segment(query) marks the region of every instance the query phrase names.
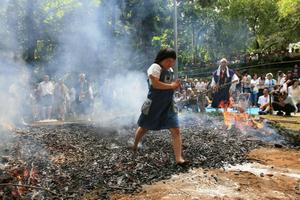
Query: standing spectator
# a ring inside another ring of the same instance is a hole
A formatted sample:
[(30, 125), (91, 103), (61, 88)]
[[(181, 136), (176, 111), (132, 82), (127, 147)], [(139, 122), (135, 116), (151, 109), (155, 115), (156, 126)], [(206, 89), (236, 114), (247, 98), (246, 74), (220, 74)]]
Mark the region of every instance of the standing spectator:
[(93, 92), (91, 87), (89, 83), (86, 79), (86, 75), (82, 73), (82, 74), (79, 75), (79, 81), (75, 87), (76, 92), (77, 114), (81, 115), (82, 116), (87, 115), (90, 113), (93, 99)]
[(285, 79), (286, 75), (281, 71), (278, 71), (277, 76), (277, 82), (281, 87), (285, 81)]
[(270, 100), (269, 91), (266, 87), (263, 91), (263, 95), (259, 97), (258, 102), (259, 107), (260, 109), (259, 114), (262, 115), (268, 114), (270, 109)]
[(180, 92), (176, 92), (174, 96), (174, 102), (176, 103), (177, 109), (178, 107), (179, 112), (181, 112), (184, 106), (183, 97), (183, 96)]
[(242, 81), (241, 79), (242, 88), (242, 92), (245, 93), (250, 93), (251, 91), (250, 92), (251, 86), (251, 77), (246, 70), (243, 74)]
[(258, 92), (257, 96), (259, 97), (263, 95), (263, 92), (265, 88), (265, 76), (263, 73), (258, 79), (258, 83), (257, 88), (258, 86)]
[(54, 96), (55, 108), (58, 112), (58, 119), (62, 121), (64, 121), (65, 117), (66, 110), (70, 99), (69, 92), (69, 91), (66, 85), (65, 85), (63, 80), (61, 80), (55, 85)]
[[(237, 97), (240, 93), (242, 88), (242, 86), (241, 81), (239, 81), (237, 84), (236, 83), (234, 88), (232, 88), (232, 91), (235, 91)], [(239, 80), (242, 80), (242, 76), (239, 69), (238, 68), (235, 72), (236, 76), (240, 79)]]
[(51, 119), (52, 109), (53, 100), (54, 86), (50, 79), (48, 75), (45, 75), (43, 81), (39, 84), (38, 89), (41, 100), (42, 118), (43, 119)]
[(285, 92), (284, 92), (279, 95), (279, 100), (278, 102), (274, 101), (272, 104), (273, 109), (276, 111), (278, 111), (277, 114), (278, 116), (282, 116), (284, 115), (283, 111), (284, 113), (285, 111), (285, 116), (291, 116), (292, 111), (293, 112), (297, 112), (297, 108), (291, 96), (289, 95)]
[(298, 64), (295, 64), (293, 72), (293, 77), (297, 79), (300, 79), (300, 70), (298, 66)]
[(40, 113), (39, 114), (40, 108), (39, 110), (40, 98), (38, 88), (38, 84), (33, 84), (31, 87), (31, 88), (29, 96), (31, 108), (33, 120), (35, 121), (38, 120), (39, 115)]
[(77, 102), (76, 101), (76, 91), (74, 87), (72, 87), (69, 91), (69, 99), (70, 97), (67, 107), (68, 109), (67, 110), (69, 111), (69, 115), (72, 117), (75, 117), (76, 115)]
[(253, 79), (252, 78), (250, 83), (251, 87), (251, 94), (250, 98), (252, 106), (256, 106), (257, 104), (257, 100), (258, 88), (259, 80), (257, 74), (254, 74)]
[(288, 89), (288, 93), (292, 98), (298, 109), (299, 112), (300, 108), (300, 89), (298, 80), (297, 79), (293, 81), (292, 86), (291, 85)]
[(269, 92), (273, 91), (275, 84), (276, 86), (276, 81), (273, 77), (273, 74), (272, 73), (268, 73), (266, 76), (265, 85), (265, 87), (267, 87), (269, 91)]

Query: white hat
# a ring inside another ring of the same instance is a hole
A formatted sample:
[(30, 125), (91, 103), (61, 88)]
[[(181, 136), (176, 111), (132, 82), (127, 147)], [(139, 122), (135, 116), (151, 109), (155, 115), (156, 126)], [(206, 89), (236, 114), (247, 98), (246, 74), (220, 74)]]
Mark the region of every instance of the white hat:
[(222, 58), (220, 61), (220, 63), (224, 62), (228, 63), (228, 60), (226, 58)]
[(271, 76), (273, 79), (273, 74), (272, 73), (268, 73), (267, 72), (266, 77)]

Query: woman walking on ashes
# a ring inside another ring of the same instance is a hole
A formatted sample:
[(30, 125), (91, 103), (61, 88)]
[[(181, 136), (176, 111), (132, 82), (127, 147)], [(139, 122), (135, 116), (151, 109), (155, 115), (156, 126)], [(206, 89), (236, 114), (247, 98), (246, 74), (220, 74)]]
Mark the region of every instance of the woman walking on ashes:
[(176, 53), (174, 50), (167, 48), (160, 50), (154, 62), (147, 71), (149, 88), (148, 97), (142, 107), (142, 112), (138, 121), (139, 128), (136, 130), (135, 139), (133, 150), (137, 152), (138, 145), (141, 139), (145, 134), (149, 130), (156, 130), (169, 129), (171, 133), (172, 137), (172, 141), (176, 162), (179, 165), (184, 165), (188, 164), (188, 161), (184, 160), (182, 156), (182, 142), (178, 119), (177, 109), (174, 104), (173, 98), (174, 92), (181, 84), (179, 80), (174, 81), (174, 74), (172, 68), (176, 61)]

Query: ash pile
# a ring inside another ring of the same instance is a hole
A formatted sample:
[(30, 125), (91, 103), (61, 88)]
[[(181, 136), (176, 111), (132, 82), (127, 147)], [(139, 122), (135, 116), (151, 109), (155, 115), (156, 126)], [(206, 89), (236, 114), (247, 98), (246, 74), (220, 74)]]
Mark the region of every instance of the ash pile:
[(185, 172), (194, 167), (213, 168), (220, 168), (228, 164), (239, 164), (247, 161), (246, 153), (255, 148), (264, 145), (264, 142), (257, 140), (251, 140), (236, 129), (229, 130), (224, 129), (222, 121), (208, 116), (201, 118), (188, 118), (183, 120), (182, 132), (183, 138), (183, 153), (186, 159), (191, 161), (191, 166), (185, 168), (176, 166), (170, 141), (170, 135), (167, 131), (149, 132), (142, 141), (142, 146), (138, 153), (134, 155), (129, 147), (134, 135), (135, 127), (128, 127), (117, 130), (101, 128), (91, 124), (87, 125), (77, 124), (41, 127), (29, 127), (17, 130), (11, 133), (12, 137), (5, 145), (1, 145), (0, 180), (0, 195), (5, 199), (69, 199), (80, 199), (86, 194), (92, 191), (98, 190), (99, 199), (109, 199), (109, 192), (135, 192), (141, 190), (142, 184), (150, 184), (157, 181), (170, 178), (174, 174)]

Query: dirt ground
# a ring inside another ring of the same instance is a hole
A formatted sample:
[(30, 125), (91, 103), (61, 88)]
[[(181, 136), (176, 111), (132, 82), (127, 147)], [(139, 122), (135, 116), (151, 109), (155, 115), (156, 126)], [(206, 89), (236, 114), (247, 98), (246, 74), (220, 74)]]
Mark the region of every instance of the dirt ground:
[(261, 148), (250, 152), (248, 156), (254, 162), (236, 166), (229, 166), (224, 169), (193, 169), (188, 173), (175, 175), (169, 180), (158, 182), (152, 185), (144, 186), (143, 191), (139, 193), (126, 195), (118, 194), (111, 195), (111, 199), (116, 200), (194, 200), (198, 199), (205, 200), (225, 199), (246, 200), (254, 199), (295, 200), (300, 199), (300, 150), (281, 149), (271, 148)]

